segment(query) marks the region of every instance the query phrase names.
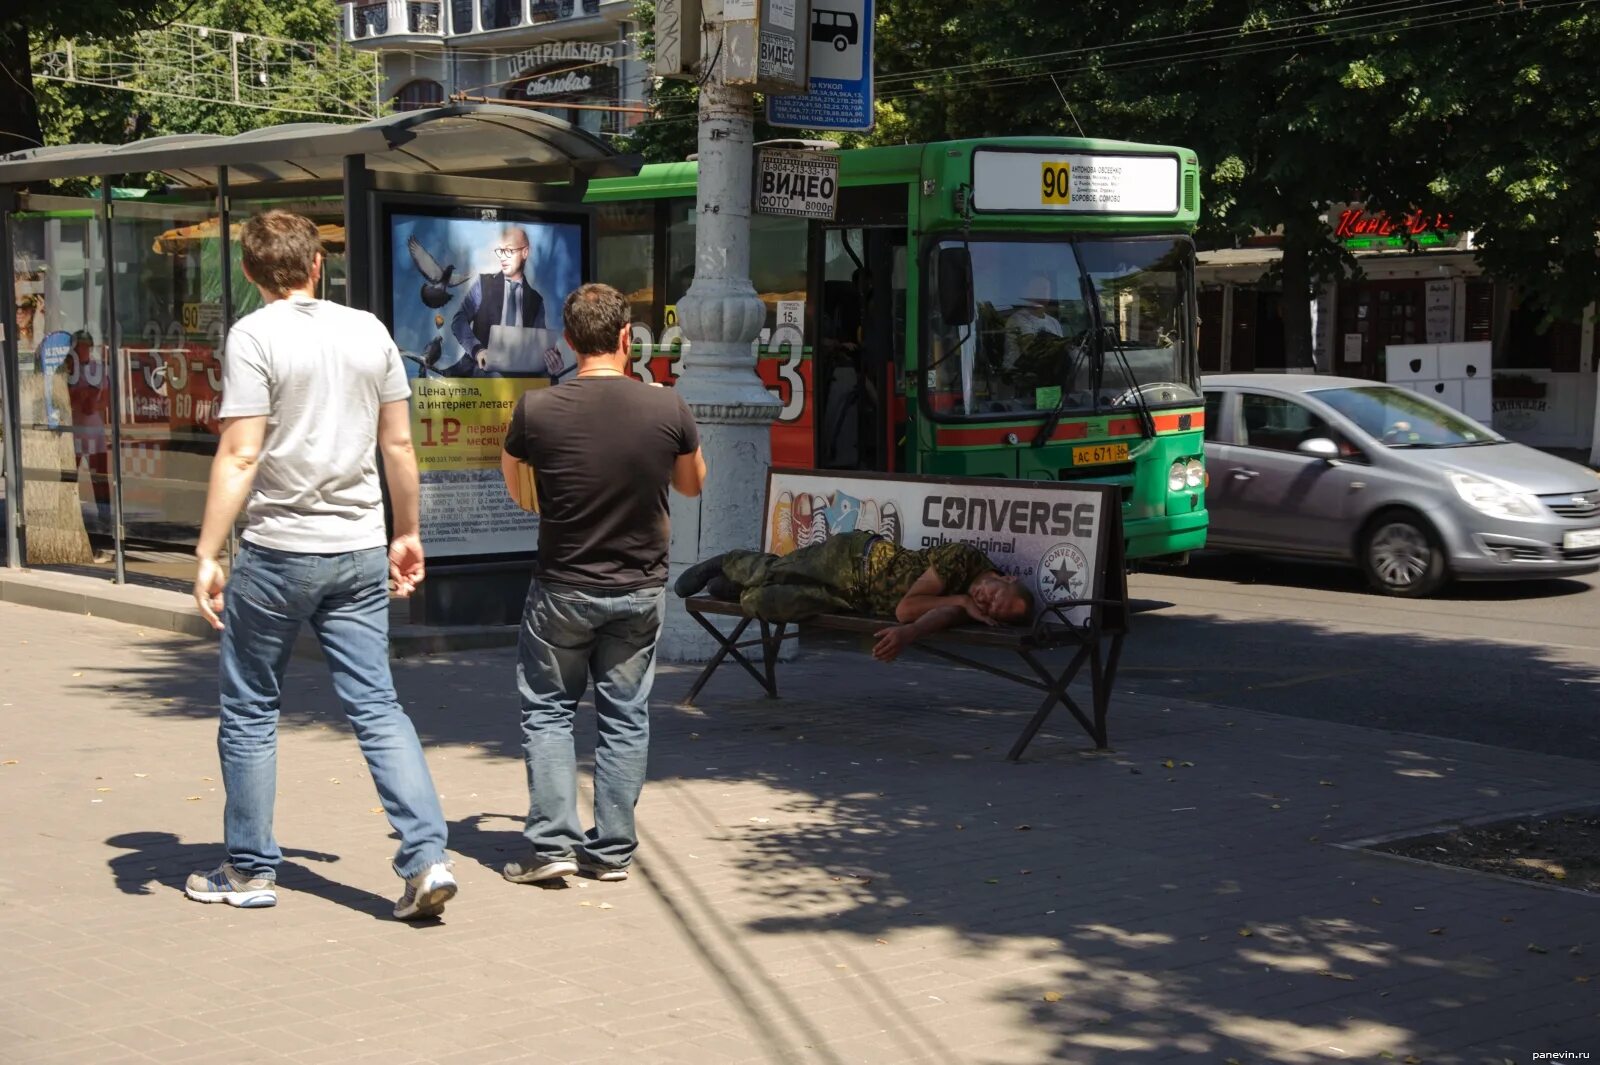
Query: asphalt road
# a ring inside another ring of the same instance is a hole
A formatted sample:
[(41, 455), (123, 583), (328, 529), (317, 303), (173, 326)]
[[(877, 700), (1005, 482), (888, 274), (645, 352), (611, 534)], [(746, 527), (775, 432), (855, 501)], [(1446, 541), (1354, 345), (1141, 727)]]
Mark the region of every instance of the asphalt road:
[(1600, 574), (1567, 581), (1455, 584), (1436, 600), (1397, 600), (1370, 593), (1354, 569), (1202, 553), (1183, 571), (1133, 573), (1130, 583), (1136, 613), (1117, 688), (1326, 720), (1355, 723), (1600, 761)]

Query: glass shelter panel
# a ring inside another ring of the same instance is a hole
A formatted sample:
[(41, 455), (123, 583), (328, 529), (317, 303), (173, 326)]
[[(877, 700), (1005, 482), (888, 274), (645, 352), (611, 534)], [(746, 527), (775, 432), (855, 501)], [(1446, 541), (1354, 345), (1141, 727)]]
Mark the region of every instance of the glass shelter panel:
[(105, 332), (105, 261), (101, 204), (98, 199), (24, 195), (20, 211), (9, 215), (16, 293), (17, 381), (26, 545), (26, 566), (84, 566), (110, 563), (113, 538), (109, 431), (112, 381)]
[(192, 552), (199, 535), (210, 469), (220, 431), (217, 415), (222, 389), (222, 343), (225, 311), (220, 226), (213, 201), (181, 203), (144, 201), (116, 203), (111, 226), (116, 313), (120, 343), (121, 439), (120, 463), (126, 555), (129, 571), (185, 582), (192, 576)]

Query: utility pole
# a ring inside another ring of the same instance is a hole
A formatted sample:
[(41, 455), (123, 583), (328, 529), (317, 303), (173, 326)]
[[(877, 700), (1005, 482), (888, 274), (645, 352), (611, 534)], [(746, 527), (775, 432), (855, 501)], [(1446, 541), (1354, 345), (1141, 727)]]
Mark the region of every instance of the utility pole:
[[(678, 317), (687, 348), (676, 386), (696, 417), (709, 473), (702, 495), (692, 500), (673, 494), (670, 568), (673, 579), (689, 565), (722, 552), (759, 546), (766, 473), (771, 463), (770, 428), (783, 406), (757, 376), (755, 343), (765, 323), (766, 309), (750, 279), (750, 230), (755, 89), (797, 92), (806, 86), (805, 39), (809, 23), (809, 3), (778, 0), (775, 22), (772, 0), (694, 0), (670, 0), (657, 6), (658, 75), (697, 78), (701, 86), (698, 103), (698, 177), (694, 277), (687, 294), (678, 301)], [(671, 594), (659, 654), (664, 661), (703, 661), (716, 651), (713, 642)]]

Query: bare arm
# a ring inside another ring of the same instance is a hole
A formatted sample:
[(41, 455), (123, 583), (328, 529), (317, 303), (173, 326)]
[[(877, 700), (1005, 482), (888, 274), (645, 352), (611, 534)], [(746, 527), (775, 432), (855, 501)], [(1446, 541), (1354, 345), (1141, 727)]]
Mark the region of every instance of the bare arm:
[(964, 605), (943, 605), (926, 610), (913, 621), (883, 629), (876, 633), (877, 641), (873, 649), (874, 658), (884, 662), (892, 661), (901, 651), (921, 638), (934, 632), (953, 627), (969, 619), (969, 613)]
[(225, 581), (218, 559), (232, 527), (250, 493), (257, 470), (267, 422), (266, 415), (226, 419), (211, 468), (208, 491), (201, 532), (196, 549), (197, 565), (194, 594), (201, 611), (209, 623), (219, 631), (224, 625), (220, 619)]
[(676, 458), (672, 475), (672, 487), (684, 496), (693, 497), (700, 495), (707, 473), (707, 468), (702, 449), (698, 448), (692, 453), (680, 455)]
[(378, 429), (378, 445), (383, 457), (385, 479), (389, 490), (395, 535), (390, 547), (390, 573), (397, 595), (407, 596), (425, 576), (423, 547), (420, 540), (419, 475), (411, 436), (409, 400), (398, 400), (380, 405)]

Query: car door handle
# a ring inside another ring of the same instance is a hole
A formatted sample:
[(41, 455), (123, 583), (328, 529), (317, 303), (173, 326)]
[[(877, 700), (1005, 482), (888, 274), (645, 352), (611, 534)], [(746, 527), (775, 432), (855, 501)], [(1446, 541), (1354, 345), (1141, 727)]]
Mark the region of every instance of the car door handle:
[(1259, 471), (1246, 468), (1235, 468), (1232, 473), (1232, 478), (1236, 480), (1245, 481), (1253, 479), (1259, 476)]

